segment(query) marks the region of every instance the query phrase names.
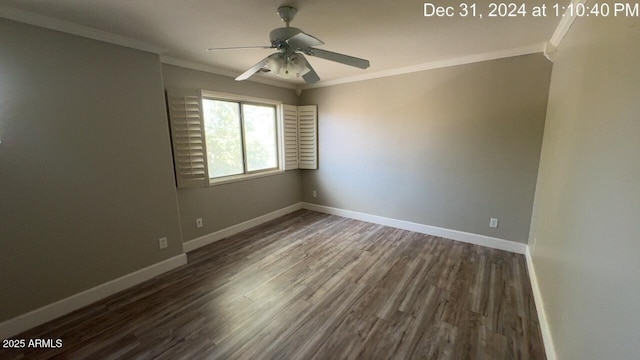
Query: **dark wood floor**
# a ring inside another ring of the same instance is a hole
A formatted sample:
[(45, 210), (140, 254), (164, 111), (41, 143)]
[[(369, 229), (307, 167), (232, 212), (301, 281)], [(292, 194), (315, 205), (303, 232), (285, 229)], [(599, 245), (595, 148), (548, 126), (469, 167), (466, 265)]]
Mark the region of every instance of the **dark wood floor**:
[(190, 264), (15, 337), (20, 338), (62, 338), (65, 344), (62, 349), (0, 352), (0, 359), (26, 358), (111, 359), (134, 358), (173, 359), (210, 358), (273, 359), (401, 359), (416, 358), (439, 359), (545, 359), (532, 292), (523, 256), (383, 226), (302, 210), (187, 254)]

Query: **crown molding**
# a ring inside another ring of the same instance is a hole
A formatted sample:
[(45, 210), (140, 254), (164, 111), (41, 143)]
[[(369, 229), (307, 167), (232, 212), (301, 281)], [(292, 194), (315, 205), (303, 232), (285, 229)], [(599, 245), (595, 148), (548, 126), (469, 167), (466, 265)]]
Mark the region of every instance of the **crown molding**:
[[(575, 20), (577, 11), (573, 10), (570, 14), (569, 9), (567, 9), (552, 36), (549, 42), (554, 48), (557, 48)], [(585, 2), (587, 0), (571, 0), (570, 3), (574, 5), (580, 4)]]
[(118, 35), (81, 25), (37, 14), (1, 5), (0, 6), (0, 18), (4, 18), (36, 26), (66, 33), (126, 47), (157, 54), (165, 53), (167, 49), (156, 45)]
[(325, 87), (354, 82), (405, 74), (454, 66), (498, 59), (518, 56), (544, 52), (545, 48), (545, 43), (541, 43), (528, 46), (515, 48), (492, 52), (483, 53), (431, 62), (410, 66), (386, 70), (378, 72), (348, 77), (316, 83), (316, 84), (301, 86), (300, 89), (304, 90), (316, 88)]
[(557, 47), (552, 44), (551, 42), (547, 42), (545, 45), (544, 54), (547, 59), (552, 62), (554, 63), (557, 50)]
[[(311, 85), (302, 85), (258, 77), (253, 77), (247, 80), (252, 82), (295, 90), (298, 95), (304, 90), (399, 75), (453, 66), (543, 52), (551, 60), (557, 47), (575, 19), (575, 15), (563, 17), (549, 42), (522, 47), (478, 54), (442, 60), (366, 74), (319, 82)], [(147, 52), (159, 54), (162, 63), (183, 67), (229, 77), (236, 78), (237, 72), (163, 55), (168, 49), (149, 43), (65, 21), (9, 7), (0, 4), (0, 17), (49, 29)], [(571, 0), (575, 4), (584, 2), (587, 0)]]
[[(225, 69), (223, 69), (211, 66), (185, 60), (164, 55), (160, 55), (160, 61), (165, 64), (177, 66), (224, 76), (234, 78), (239, 75), (237, 72)], [(258, 83), (294, 90), (298, 89), (297, 88), (296, 84), (288, 83), (274, 80), (257, 77), (252, 77), (243, 81), (248, 81)]]

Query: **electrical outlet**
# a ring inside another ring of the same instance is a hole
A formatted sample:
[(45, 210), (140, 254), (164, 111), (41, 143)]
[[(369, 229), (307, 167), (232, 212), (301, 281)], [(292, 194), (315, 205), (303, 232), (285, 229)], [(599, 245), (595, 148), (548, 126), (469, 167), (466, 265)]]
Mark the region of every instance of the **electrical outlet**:
[(167, 238), (165, 237), (158, 239), (159, 247), (160, 249), (164, 249), (168, 247)]
[(203, 219), (201, 218), (197, 218), (196, 221), (196, 227), (198, 228), (202, 228), (203, 226)]
[(317, 196), (317, 191), (315, 190), (312, 191), (312, 195), (315, 199)]
[(490, 225), (488, 225), (492, 228), (498, 228), (498, 219), (496, 218), (491, 218), (490, 221)]

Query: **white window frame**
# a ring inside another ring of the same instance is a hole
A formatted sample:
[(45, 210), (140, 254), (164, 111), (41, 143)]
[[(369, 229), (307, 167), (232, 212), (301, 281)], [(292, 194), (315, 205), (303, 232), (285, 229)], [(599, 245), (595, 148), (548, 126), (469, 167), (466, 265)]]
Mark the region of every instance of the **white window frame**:
[[(283, 118), (283, 103), (279, 101), (268, 99), (238, 95), (225, 93), (202, 90), (202, 99), (226, 101), (235, 102), (239, 102), (241, 107), (242, 104), (265, 105), (275, 106), (276, 110), (276, 122), (277, 166), (275, 169), (259, 170), (221, 177), (213, 178), (209, 177), (209, 184), (210, 186), (223, 184), (279, 174), (284, 173), (285, 169), (283, 131), (284, 127)], [(246, 145), (244, 142), (244, 130), (242, 127), (243, 145), (243, 155), (244, 169), (246, 172)]]

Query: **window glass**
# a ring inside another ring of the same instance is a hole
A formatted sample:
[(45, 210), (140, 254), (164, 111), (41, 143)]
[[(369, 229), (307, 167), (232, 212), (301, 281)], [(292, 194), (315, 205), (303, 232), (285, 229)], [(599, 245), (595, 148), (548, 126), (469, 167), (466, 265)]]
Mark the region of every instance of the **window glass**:
[(271, 106), (248, 104), (243, 104), (243, 112), (244, 128), (247, 163), (247, 172), (276, 168), (278, 166), (277, 157), (276, 130), (276, 111), (275, 107)]
[(203, 99), (203, 103), (207, 156), (209, 168), (209, 176), (212, 178), (240, 174), (244, 173), (240, 108), (240, 104), (236, 102), (223, 101), (208, 99)]
[(273, 105), (245, 103), (241, 101), (230, 101), (204, 98), (203, 104), (207, 157), (210, 178), (216, 178), (274, 169), (278, 169), (277, 122), (277, 108)]

